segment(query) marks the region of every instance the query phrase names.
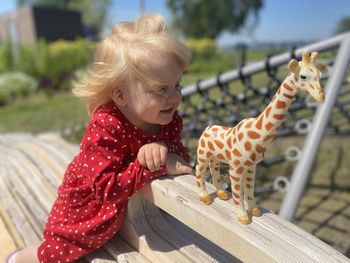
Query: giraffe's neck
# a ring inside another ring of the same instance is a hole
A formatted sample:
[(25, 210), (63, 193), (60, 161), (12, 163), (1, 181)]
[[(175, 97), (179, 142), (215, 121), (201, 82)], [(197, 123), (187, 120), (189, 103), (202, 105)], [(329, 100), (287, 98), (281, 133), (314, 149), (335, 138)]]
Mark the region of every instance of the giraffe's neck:
[(265, 110), (256, 118), (257, 125), (261, 126), (261, 129), (265, 131), (267, 134), (271, 133), (275, 133), (276, 129), (281, 125), (290, 106), (294, 99), (297, 92), (297, 88), (295, 87), (296, 81), (293, 73), (290, 73), (287, 77), (283, 82), (274, 96), (272, 100)]

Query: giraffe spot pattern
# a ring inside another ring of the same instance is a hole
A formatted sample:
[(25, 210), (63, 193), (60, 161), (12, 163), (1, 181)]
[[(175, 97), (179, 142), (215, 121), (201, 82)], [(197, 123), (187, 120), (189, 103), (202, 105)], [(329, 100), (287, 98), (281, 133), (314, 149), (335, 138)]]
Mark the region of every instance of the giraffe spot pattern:
[(286, 102), (282, 101), (277, 101), (276, 107), (279, 109), (287, 107), (286, 106)]
[(269, 135), (265, 136), (266, 137), (262, 140), (265, 142), (274, 138), (276, 136), (274, 135)]
[(250, 128), (252, 127), (253, 121), (249, 121), (249, 123), (248, 121), (245, 127), (249, 129)]
[(257, 139), (261, 137), (259, 133), (252, 131), (248, 131), (247, 133), (249, 138), (253, 139)]
[(211, 151), (214, 151), (215, 149), (213, 144), (209, 141), (208, 142), (208, 146)]
[(229, 148), (233, 147), (232, 146), (232, 144), (231, 139), (232, 141), (231, 137), (229, 137), (226, 142)]
[(271, 107), (268, 107), (265, 112), (266, 114), (267, 119), (268, 118), (271, 111)]
[(209, 138), (210, 136), (210, 134), (206, 132), (203, 133), (204, 137)]
[(267, 131), (271, 130), (271, 129), (274, 125), (270, 122), (268, 122), (265, 126), (265, 127)]
[(293, 99), (295, 97), (287, 94), (283, 94), (283, 96), (289, 99)]
[(262, 129), (263, 118), (263, 114), (262, 116), (261, 114), (256, 125), (256, 128), (260, 130)]
[(277, 120), (283, 120), (285, 116), (285, 114), (274, 114), (273, 117)]
[(247, 160), (243, 163), (247, 166), (250, 166), (254, 164), (254, 163), (248, 160)]
[(256, 157), (256, 154), (252, 153), (250, 157), (251, 160), (254, 161), (255, 161)]
[(233, 152), (234, 155), (240, 157), (243, 155), (240, 153), (241, 152), (236, 149), (234, 149)]
[(241, 178), (232, 176), (230, 177), (232, 181), (237, 182), (241, 181), (240, 180), (240, 179)]
[(285, 81), (283, 84), (283, 87), (289, 91), (293, 91), (293, 87), (292, 89)]
[(231, 152), (229, 150), (225, 150), (226, 157), (229, 161), (231, 158)]
[(221, 141), (217, 140), (214, 140), (214, 142), (221, 150), (224, 146), (224, 145)]
[(252, 144), (248, 141), (246, 142), (245, 142), (244, 146), (246, 151), (250, 151), (252, 148)]
[(243, 167), (239, 167), (236, 171), (237, 174), (242, 174), (242, 173), (244, 169)]
[(225, 160), (225, 157), (220, 153), (216, 155), (217, 158), (221, 160)]

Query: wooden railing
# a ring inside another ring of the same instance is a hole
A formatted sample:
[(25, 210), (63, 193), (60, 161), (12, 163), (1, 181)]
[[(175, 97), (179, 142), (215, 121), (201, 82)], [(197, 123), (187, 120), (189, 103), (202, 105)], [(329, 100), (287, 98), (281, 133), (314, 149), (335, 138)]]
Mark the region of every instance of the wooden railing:
[[(210, 205), (204, 205), (199, 201), (193, 174), (174, 177), (170, 176), (155, 180), (145, 186), (141, 191), (130, 198), (124, 223), (119, 233), (102, 248), (87, 256), (78, 262), (192, 262), (299, 262), (350, 262), (348, 258), (312, 235), (266, 210), (260, 218), (254, 218), (251, 224), (243, 225), (236, 221), (236, 207), (229, 201), (216, 200)], [(77, 146), (69, 144), (56, 135), (48, 135), (34, 136), (22, 134), (23, 135), (0, 135), (0, 262), (4, 260), (7, 254), (16, 249), (39, 241), (47, 216), (56, 195), (56, 191), (67, 165), (78, 150)], [(209, 191), (214, 192), (213, 186), (209, 185)]]

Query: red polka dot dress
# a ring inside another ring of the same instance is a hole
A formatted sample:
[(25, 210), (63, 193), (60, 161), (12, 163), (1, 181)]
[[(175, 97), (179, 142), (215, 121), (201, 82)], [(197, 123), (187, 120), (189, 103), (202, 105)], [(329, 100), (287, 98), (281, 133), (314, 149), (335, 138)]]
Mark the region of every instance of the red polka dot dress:
[(80, 152), (68, 166), (63, 181), (58, 190), (58, 196), (49, 215), (44, 232), (44, 240), (37, 251), (40, 262), (72, 262), (104, 245), (120, 228), (124, 211), (129, 197), (141, 188), (150, 180), (166, 174), (166, 167), (162, 167), (159, 171), (151, 172), (146, 168), (142, 167), (136, 158), (139, 148), (143, 145), (151, 142), (162, 141), (168, 146), (170, 152), (178, 154), (188, 162), (189, 157), (181, 142), (182, 121), (176, 112), (170, 124), (161, 127), (161, 131), (156, 134), (147, 133), (139, 129), (129, 122), (123, 114), (112, 104), (107, 104), (96, 111), (89, 124), (80, 146)]

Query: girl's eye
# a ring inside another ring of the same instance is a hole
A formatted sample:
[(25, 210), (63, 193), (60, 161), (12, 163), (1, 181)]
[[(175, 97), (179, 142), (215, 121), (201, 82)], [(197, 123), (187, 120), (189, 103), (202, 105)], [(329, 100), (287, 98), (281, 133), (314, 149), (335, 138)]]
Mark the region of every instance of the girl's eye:
[(300, 75), (300, 78), (304, 80), (308, 78), (304, 75)]
[(158, 87), (155, 91), (156, 94), (161, 95), (165, 94), (167, 91), (167, 87), (165, 86), (161, 87)]

